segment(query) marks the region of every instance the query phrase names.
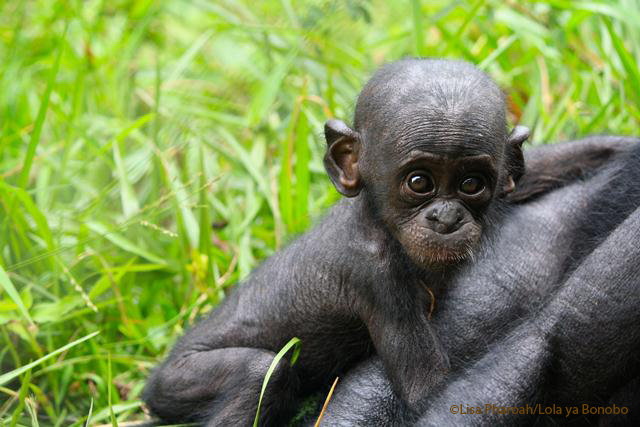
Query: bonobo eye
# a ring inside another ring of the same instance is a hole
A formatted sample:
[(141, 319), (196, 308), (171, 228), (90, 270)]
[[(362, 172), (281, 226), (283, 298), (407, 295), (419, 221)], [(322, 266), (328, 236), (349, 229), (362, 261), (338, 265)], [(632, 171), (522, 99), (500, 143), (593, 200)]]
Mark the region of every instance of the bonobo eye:
[(484, 180), (480, 177), (474, 176), (470, 176), (463, 179), (460, 184), (460, 192), (470, 195), (474, 195), (481, 192), (485, 187)]
[(433, 181), (430, 176), (423, 172), (415, 172), (410, 174), (407, 180), (407, 184), (410, 190), (418, 194), (426, 194), (432, 192), (434, 189), (434, 185)]

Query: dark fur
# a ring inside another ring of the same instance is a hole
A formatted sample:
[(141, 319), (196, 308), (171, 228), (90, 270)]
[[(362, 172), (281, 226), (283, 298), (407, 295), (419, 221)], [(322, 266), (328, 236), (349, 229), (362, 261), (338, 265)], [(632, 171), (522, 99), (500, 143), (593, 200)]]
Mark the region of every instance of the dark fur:
[[(154, 371), (145, 390), (144, 399), (153, 412), (168, 422), (196, 420), (213, 425), (247, 425), (252, 422), (263, 377), (276, 352), (294, 335), (302, 340), (302, 352), (294, 368), (283, 360), (273, 374), (262, 404), (261, 423), (279, 425), (290, 416), (295, 398), (317, 390), (375, 351), (381, 358), (393, 386), (414, 409), (425, 391), (440, 383), (450, 367), (447, 352), (428, 320), (429, 295), (424, 288), (425, 283), (437, 293), (445, 289), (459, 269), (455, 266), (432, 265), (443, 257), (445, 263), (464, 258), (468, 251), (446, 247), (447, 236), (434, 235), (431, 222), (424, 220), (430, 201), (408, 209), (396, 201), (397, 166), (416, 150), (445, 156), (452, 165), (469, 155), (488, 154), (496, 168), (487, 174), (487, 197), (481, 202), (446, 198), (446, 209), (462, 209), (460, 218), (485, 232), (498, 222), (507, 205), (498, 198), (514, 176), (522, 171), (522, 157), (519, 150), (526, 133), (507, 134), (502, 95), (488, 77), (462, 62), (405, 60), (385, 67), (366, 85), (358, 101), (354, 130), (339, 122), (328, 122), (326, 133), (328, 143), (327, 170), (337, 189), (350, 198), (340, 201), (317, 226), (263, 263), (206, 319), (181, 338), (165, 362)], [(581, 150), (575, 161), (592, 158), (593, 150)], [(425, 251), (426, 263), (414, 255)], [(409, 240), (405, 225), (413, 223)], [(423, 239), (416, 239), (415, 232), (427, 233)]]
[[(327, 425), (405, 425), (418, 421), (418, 425), (547, 425), (568, 424), (636, 425), (640, 416), (640, 249), (640, 145), (632, 138), (597, 137), (585, 140), (581, 146), (608, 144), (616, 153), (606, 153), (609, 165), (591, 176), (515, 209), (488, 250), (451, 285), (433, 324), (450, 357), (453, 373), (439, 389), (427, 391), (426, 412), (417, 417), (392, 393), (379, 362), (373, 359), (356, 368), (341, 384), (324, 419)], [(450, 413), (450, 405), (483, 406), (489, 402), (504, 406), (547, 405), (605, 405), (629, 406), (630, 414), (626, 416), (535, 416), (478, 414), (462, 415)], [(539, 157), (530, 163), (535, 167), (563, 157), (561, 145), (549, 149), (550, 158)], [(622, 141), (637, 143), (620, 147)], [(581, 166), (574, 161), (572, 167)]]

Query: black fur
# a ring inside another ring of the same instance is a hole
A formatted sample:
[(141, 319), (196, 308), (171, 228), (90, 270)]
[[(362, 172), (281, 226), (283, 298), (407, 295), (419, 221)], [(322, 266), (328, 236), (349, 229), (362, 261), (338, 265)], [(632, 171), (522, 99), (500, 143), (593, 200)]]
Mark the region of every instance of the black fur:
[[(340, 386), (324, 419), (327, 425), (404, 425), (409, 424), (442, 426), (447, 425), (636, 425), (640, 414), (640, 309), (640, 146), (637, 139), (598, 137), (585, 140), (583, 148), (607, 143), (617, 152), (607, 154), (608, 166), (590, 172), (582, 180), (514, 209), (488, 251), (453, 282), (433, 320), (433, 324), (450, 357), (453, 371), (444, 385), (427, 392), (426, 411), (419, 416), (408, 410), (390, 390), (383, 370), (374, 359), (353, 370)], [(450, 405), (481, 407), (489, 403), (505, 406), (579, 406), (579, 415), (553, 415), (451, 414)], [(627, 406), (630, 412), (626, 415), (594, 416), (581, 414), (583, 404), (594, 406)], [(541, 164), (544, 156), (531, 163), (537, 167)], [(622, 141), (635, 143), (620, 147)], [(562, 150), (562, 145), (549, 150)]]
[[(439, 301), (453, 299), (447, 289), (474, 245), (481, 260), (493, 250), (489, 241), (477, 245), (478, 238), (503, 229), (495, 227), (509, 208), (502, 197), (511, 190), (510, 184), (523, 171), (520, 147), (528, 132), (507, 133), (503, 95), (488, 77), (465, 62), (406, 59), (385, 67), (372, 78), (359, 97), (353, 129), (337, 121), (329, 121), (325, 129), (328, 145), (325, 165), (334, 184), (345, 196), (316, 227), (264, 262), (211, 315), (181, 338), (165, 362), (154, 371), (145, 389), (144, 400), (155, 414), (170, 422), (198, 421), (212, 425), (247, 425), (252, 422), (263, 377), (276, 352), (294, 335), (302, 340), (302, 352), (294, 368), (284, 359), (272, 376), (261, 409), (261, 424), (280, 425), (291, 416), (296, 398), (323, 388), (336, 377), (375, 352), (381, 359), (393, 388), (411, 408), (418, 409), (424, 393), (441, 383), (459, 353), (447, 351), (451, 345), (440, 340), (428, 317), (433, 293)], [(433, 165), (429, 173), (437, 187), (433, 195), (403, 195), (408, 163), (414, 171)], [(459, 193), (458, 180), (469, 168), (485, 185), (474, 196)], [(593, 150), (577, 150), (575, 161), (593, 169)], [(557, 181), (576, 178), (561, 169)], [(538, 172), (553, 176), (553, 167)], [(485, 271), (491, 272), (498, 262), (494, 261)], [(553, 155), (546, 166), (554, 166)]]

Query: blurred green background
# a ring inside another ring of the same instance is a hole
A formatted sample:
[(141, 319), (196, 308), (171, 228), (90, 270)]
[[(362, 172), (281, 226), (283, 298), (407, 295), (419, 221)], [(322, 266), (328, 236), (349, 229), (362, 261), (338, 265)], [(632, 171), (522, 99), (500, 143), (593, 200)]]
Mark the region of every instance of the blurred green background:
[(139, 395), (150, 368), (159, 360), (182, 331), (219, 302), (234, 283), (245, 276), (261, 260), (311, 224), (338, 196), (324, 175), (321, 159), (324, 148), (322, 125), (329, 116), (350, 120), (358, 89), (379, 64), (408, 55), (462, 58), (476, 63), (497, 80), (509, 97), (510, 120), (531, 126), (534, 141), (549, 142), (594, 133), (639, 134), (640, 115), (640, 1), (412, 1), (320, 0), (210, 1), (206, 0), (124, 1), (0, 1), (0, 425), (79, 425), (143, 419)]

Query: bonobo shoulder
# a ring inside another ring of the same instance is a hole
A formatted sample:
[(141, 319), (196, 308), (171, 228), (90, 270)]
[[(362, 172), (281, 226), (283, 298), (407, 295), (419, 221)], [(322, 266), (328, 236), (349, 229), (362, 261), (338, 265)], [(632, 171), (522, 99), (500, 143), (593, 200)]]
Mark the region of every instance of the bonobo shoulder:
[(377, 228), (368, 226), (365, 222), (371, 219), (359, 217), (359, 204), (363, 202), (359, 198), (341, 199), (308, 231), (294, 239), (284, 247), (266, 260), (249, 276), (248, 281), (271, 282), (275, 279), (279, 282), (294, 280), (298, 277), (304, 277), (306, 282), (320, 279), (326, 287), (332, 282), (340, 281), (342, 276), (348, 276), (354, 265), (380, 263), (380, 257), (384, 256), (383, 241), (376, 233), (381, 234)]
[(353, 257), (359, 259), (358, 263), (371, 259), (372, 261), (384, 253), (384, 243), (388, 237), (377, 227), (372, 226), (370, 217), (362, 215), (362, 205), (364, 201), (361, 197), (341, 199), (322, 217), (315, 227), (292, 243), (292, 251), (301, 252), (312, 257), (311, 262), (315, 259), (325, 259), (331, 261), (334, 266), (345, 264), (350, 269), (353, 265)]

